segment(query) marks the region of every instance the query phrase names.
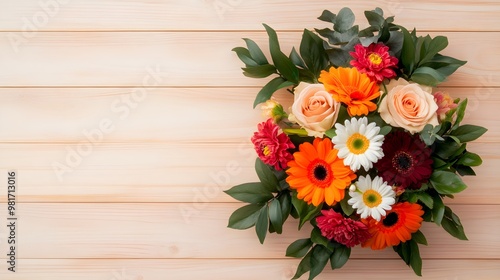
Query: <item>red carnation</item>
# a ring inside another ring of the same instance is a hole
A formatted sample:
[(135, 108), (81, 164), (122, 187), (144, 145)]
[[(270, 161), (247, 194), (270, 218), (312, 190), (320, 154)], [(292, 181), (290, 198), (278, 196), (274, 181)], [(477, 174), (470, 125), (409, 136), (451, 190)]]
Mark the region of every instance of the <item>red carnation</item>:
[(367, 241), (371, 236), (366, 225), (359, 221), (356, 221), (349, 218), (345, 218), (340, 214), (331, 209), (330, 210), (321, 210), (322, 216), (316, 217), (317, 224), (323, 236), (331, 240), (331, 239), (350, 248)]
[(265, 122), (258, 124), (258, 131), (255, 132), (251, 140), (259, 157), (264, 163), (274, 167), (277, 170), (282, 170), (286, 168), (288, 161), (292, 160), (293, 158), (292, 154), (287, 149), (294, 149), (294, 145), (286, 134), (280, 132), (280, 127), (273, 122), (273, 119), (269, 119)]
[(431, 150), (420, 138), (418, 134), (412, 135), (402, 131), (397, 131), (387, 135), (382, 146), (384, 157), (374, 164), (380, 176), (390, 184), (399, 187), (406, 188), (419, 189), (423, 183), (429, 179), (432, 173), (432, 166), (433, 162), (431, 156)]
[(372, 81), (382, 82), (386, 78), (390, 79), (396, 77), (396, 73), (392, 68), (396, 67), (398, 63), (398, 58), (389, 55), (389, 47), (388, 47), (381, 43), (377, 44), (373, 43), (366, 47), (359, 44), (354, 47), (355, 51), (350, 53), (354, 59), (349, 63), (361, 73), (366, 73)]

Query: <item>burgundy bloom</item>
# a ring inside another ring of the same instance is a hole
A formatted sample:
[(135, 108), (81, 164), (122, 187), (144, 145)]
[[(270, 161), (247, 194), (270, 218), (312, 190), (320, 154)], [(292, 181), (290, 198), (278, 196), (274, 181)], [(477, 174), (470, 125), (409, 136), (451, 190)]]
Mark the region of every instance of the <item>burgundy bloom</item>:
[(280, 132), (280, 127), (273, 122), (273, 119), (269, 119), (265, 122), (258, 124), (258, 131), (255, 132), (251, 140), (259, 157), (264, 163), (274, 167), (277, 170), (282, 170), (286, 168), (288, 161), (292, 160), (293, 158), (292, 154), (287, 149), (294, 149), (294, 145), (286, 134)]
[(420, 138), (418, 134), (412, 135), (402, 131), (397, 131), (387, 135), (382, 146), (384, 157), (374, 164), (378, 171), (379, 175), (390, 184), (397, 187), (419, 189), (423, 183), (429, 179), (432, 173), (432, 166), (433, 162), (431, 158), (431, 150)]
[(366, 47), (359, 44), (354, 47), (355, 51), (349, 53), (354, 59), (349, 63), (361, 73), (366, 73), (372, 81), (382, 82), (386, 78), (390, 79), (396, 77), (396, 73), (392, 68), (396, 67), (398, 63), (398, 58), (389, 55), (389, 48), (382, 43), (373, 43)]
[(345, 218), (340, 214), (331, 209), (330, 210), (321, 210), (322, 216), (316, 217), (317, 224), (323, 236), (331, 240), (331, 239), (350, 248), (367, 241), (371, 236), (366, 225), (359, 221), (356, 221), (349, 218)]

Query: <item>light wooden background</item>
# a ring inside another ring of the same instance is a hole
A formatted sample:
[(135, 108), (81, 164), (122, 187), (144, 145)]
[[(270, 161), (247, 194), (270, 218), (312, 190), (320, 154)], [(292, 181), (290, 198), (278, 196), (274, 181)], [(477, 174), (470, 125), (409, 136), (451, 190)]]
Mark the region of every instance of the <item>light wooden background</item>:
[[(240, 204), (220, 192), (233, 185), (257, 179), (253, 170), (254, 154), (248, 140), (261, 118), (259, 111), (251, 108), (254, 96), (265, 81), (246, 78), (240, 72), (241, 63), (230, 49), (243, 45), (242, 37), (254, 38), (261, 44), (267, 43), (261, 22), (276, 28), (286, 50), (299, 43), (302, 29), (326, 26), (316, 19), (325, 8), (335, 12), (347, 4), (357, 13), (357, 23), (366, 26), (362, 11), (379, 6), (396, 17), (397, 23), (436, 35), (447, 35), (451, 44), (445, 53), (470, 62), (442, 86), (454, 96), (471, 99), (466, 121), (488, 127), (489, 132), (469, 148), (483, 156), (484, 166), (477, 169), (478, 178), (465, 178), (470, 187), (449, 203), (462, 219), (470, 242), (457, 241), (435, 225), (425, 225), (423, 229), (431, 246), (420, 249), (424, 260), (424, 279), (500, 279), (500, 189), (498, 182), (500, 131), (498, 109), (500, 101), (500, 4), (498, 0), (474, 1), (455, 0), (451, 1), (336, 1), (148, 0), (85, 0), (59, 1), (58, 5), (44, 7), (39, 3), (58, 3), (54, 0), (0, 0), (0, 280), (97, 280), (290, 279), (299, 261), (283, 257), (286, 247), (293, 241), (308, 235), (308, 231), (296, 232), (297, 223), (289, 222), (282, 236), (270, 236), (263, 247), (259, 244), (253, 230), (241, 231), (226, 229), (227, 218)], [(358, 279), (365, 276), (374, 279), (417, 279), (392, 250), (375, 253), (357, 248), (345, 268), (332, 273), (328, 267), (318, 279)], [(18, 273), (8, 273), (6, 263), (6, 171), (18, 169)], [(84, 134), (99, 129), (102, 122), (105, 130), (95, 143), (90, 143)], [(53, 167), (64, 165), (68, 168), (59, 179)]]

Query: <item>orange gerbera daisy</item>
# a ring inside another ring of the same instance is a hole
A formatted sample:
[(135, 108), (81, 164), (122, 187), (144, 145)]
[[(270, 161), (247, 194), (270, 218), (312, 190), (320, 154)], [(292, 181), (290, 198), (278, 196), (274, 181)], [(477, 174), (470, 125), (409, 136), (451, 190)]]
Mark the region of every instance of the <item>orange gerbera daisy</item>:
[(378, 84), (370, 79), (366, 74), (360, 72), (355, 68), (337, 68), (331, 67), (328, 72), (323, 70), (320, 75), (319, 81), (323, 84), (326, 90), (330, 93), (337, 102), (341, 102), (347, 105), (348, 112), (350, 116), (359, 116), (366, 115), (370, 112), (376, 110), (377, 106), (372, 100), (380, 96), (380, 92)]
[(338, 151), (334, 149), (331, 140), (327, 138), (324, 139), (316, 138), (312, 144), (307, 142), (300, 145), (299, 150), (293, 154), (294, 160), (288, 162), (289, 169), (285, 172), (289, 175), (286, 180), (292, 189), (296, 189), (298, 193), (297, 197), (316, 206), (325, 201), (329, 206), (340, 201), (344, 198), (346, 186), (350, 186), (351, 182), (356, 176), (349, 166), (345, 166), (342, 159), (337, 156)]
[(386, 216), (379, 222), (372, 218), (362, 220), (368, 227), (368, 229), (372, 237), (362, 244), (362, 247), (366, 247), (370, 246), (373, 250), (383, 249), (389, 246), (395, 246), (402, 242), (404, 242), (411, 239), (411, 234), (417, 231), (421, 226), (423, 220), (422, 216), (424, 212), (419, 204), (406, 202), (402, 202), (392, 206), (391, 210), (387, 212)]

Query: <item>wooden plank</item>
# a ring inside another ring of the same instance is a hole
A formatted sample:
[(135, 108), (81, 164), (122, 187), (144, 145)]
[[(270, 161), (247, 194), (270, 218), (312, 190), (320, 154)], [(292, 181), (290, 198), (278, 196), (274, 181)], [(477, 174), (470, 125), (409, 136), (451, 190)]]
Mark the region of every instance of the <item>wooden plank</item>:
[[(269, 236), (264, 247), (260, 245), (253, 229), (244, 231), (233, 230), (226, 227), (228, 218), (233, 211), (243, 205), (238, 203), (201, 203), (197, 204), (179, 203), (77, 203), (35, 204), (23, 203), (16, 209), (18, 218), (18, 246), (17, 255), (26, 258), (132, 258), (136, 259), (163, 258), (258, 258), (266, 259), (283, 258), (287, 246), (297, 239), (309, 236), (308, 227), (297, 233), (297, 222), (291, 219), (284, 227), (284, 234), (280, 236), (274, 235)], [(421, 247), (421, 253), (424, 258), (471, 259), (500, 259), (500, 244), (497, 233), (500, 229), (500, 205), (456, 205), (451, 208), (460, 216), (469, 238), (467, 242), (458, 240), (448, 235), (443, 229), (431, 224), (426, 224), (422, 229), (430, 245)], [(375, 258), (379, 259), (394, 258), (396, 253), (389, 249), (377, 252), (368, 249), (354, 248), (352, 258)], [(0, 227), (0, 236), (7, 236), (7, 227)], [(5, 202), (0, 207), (5, 210)], [(1, 258), (5, 259), (6, 255), (2, 254)]]
[[(230, 259), (201, 260), (189, 259), (118, 260), (114, 259), (52, 259), (48, 260), (34, 259), (21, 259), (19, 263), (19, 270), (15, 273), (7, 272), (4, 262), (0, 266), (0, 278), (12, 280), (65, 280), (69, 279), (76, 280), (101, 279), (112, 280), (143, 280), (159, 280), (170, 279), (181, 280), (204, 279), (234, 280), (236, 274), (238, 280), (273, 279), (292, 279), (299, 260), (289, 259), (244, 259), (240, 260)], [(314, 279), (321, 280), (334, 279), (338, 278), (355, 280), (369, 277), (369, 279), (387, 279), (389, 274), (393, 279), (434, 279), (438, 280), (447, 279), (472, 279), (495, 280), (500, 277), (500, 268), (498, 260), (423, 260), (423, 277), (418, 277), (400, 260), (360, 260), (352, 259), (341, 269), (333, 271), (327, 266), (320, 276)], [(307, 274), (300, 279), (307, 280)]]
[[(0, 182), (6, 182), (7, 169), (17, 169), (20, 180), (18, 191), (18, 201), (23, 203), (32, 202), (181, 202), (191, 203), (195, 201), (214, 202), (235, 202), (232, 198), (221, 192), (234, 185), (258, 180), (254, 170), (255, 153), (251, 144), (191, 144), (187, 145), (163, 143), (106, 143), (93, 148), (92, 152), (84, 156), (76, 152), (73, 144), (0, 144)], [(484, 161), (483, 165), (475, 168), (478, 176), (464, 177), (464, 181), (468, 184), (469, 188), (448, 203), (455, 204), (499, 204), (500, 189), (497, 183), (498, 179), (497, 168), (500, 164), (500, 150), (497, 143), (475, 143), (469, 146), (470, 151), (480, 154)], [(6, 202), (6, 192), (0, 191), (0, 202)], [(81, 157), (81, 164), (76, 164), (77, 157)], [(72, 170), (66, 172), (62, 165)]]
[[(276, 28), (300, 30), (307, 27), (322, 27), (321, 23), (316, 19), (325, 8), (336, 13), (348, 3), (337, 2), (311, 1), (306, 5), (297, 0), (252, 1), (232, 0), (188, 1), (165, 1), (157, 0), (149, 1), (89, 0), (64, 0), (23, 1), (16, 3), (4, 0), (1, 4), (0, 19), (0, 30), (30, 30), (57, 31), (66, 30), (70, 31), (95, 30), (252, 30), (261, 28), (260, 22), (265, 22)], [(348, 6), (355, 12), (358, 24), (367, 25), (362, 12), (377, 7), (383, 8), (387, 15), (396, 15), (396, 22), (410, 28), (414, 26), (420, 29), (436, 30), (499, 31), (500, 22), (497, 15), (500, 11), (499, 3), (493, 0), (474, 2), (462, 0), (450, 2), (429, 0), (414, 2), (407, 2), (388, 0), (369, 2), (357, 0), (349, 1)], [(57, 1), (59, 5), (47, 5)]]
[[(253, 38), (260, 44), (266, 44), (267, 36), (264, 31), (258, 32), (98, 32), (59, 32), (39, 33), (24, 44), (14, 48), (6, 36), (0, 38), (0, 58), (4, 66), (0, 71), (0, 86), (142, 86), (145, 79), (149, 79), (146, 83), (152, 86), (248, 86), (263, 85), (265, 80), (245, 78), (239, 69), (243, 66), (231, 49), (245, 44), (240, 38), (244, 37)], [(451, 77), (447, 85), (477, 87), (500, 86), (500, 51), (497, 47), (500, 43), (500, 32), (445, 32), (432, 34), (449, 36), (450, 46), (444, 53), (469, 62)], [(283, 50), (288, 53), (292, 46), (300, 46), (301, 32), (280, 32), (280, 36)], [(482, 42), (475, 45), (470, 42)]]
[[(253, 111), (252, 106), (258, 88), (169, 88), (149, 89), (143, 99), (137, 98), (133, 89), (119, 88), (72, 88), (68, 89), (54, 88), (10, 88), (0, 90), (0, 141), (4, 143), (26, 142), (75, 143), (93, 141), (97, 143), (136, 142), (175, 142), (246, 143), (255, 130), (258, 123), (264, 120), (259, 107)], [(500, 142), (500, 125), (495, 114), (488, 113), (495, 112), (500, 105), (500, 88), (445, 88), (454, 97), (469, 98), (469, 105), (465, 122), (484, 126), (489, 129), (488, 133), (478, 140), (482, 142)], [(287, 109), (292, 101), (292, 95), (283, 92), (279, 98)], [(100, 127), (103, 121), (105, 126)]]

